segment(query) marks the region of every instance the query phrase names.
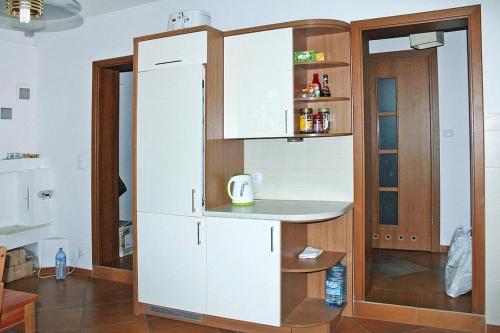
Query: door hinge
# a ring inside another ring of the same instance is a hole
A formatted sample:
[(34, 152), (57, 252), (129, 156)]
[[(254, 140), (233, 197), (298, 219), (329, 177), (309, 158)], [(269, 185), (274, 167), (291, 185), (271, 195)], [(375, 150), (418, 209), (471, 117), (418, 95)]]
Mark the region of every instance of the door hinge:
[(206, 206), (205, 205), (205, 198), (202, 198), (202, 207)]
[(205, 88), (205, 80), (202, 80), (202, 88)]

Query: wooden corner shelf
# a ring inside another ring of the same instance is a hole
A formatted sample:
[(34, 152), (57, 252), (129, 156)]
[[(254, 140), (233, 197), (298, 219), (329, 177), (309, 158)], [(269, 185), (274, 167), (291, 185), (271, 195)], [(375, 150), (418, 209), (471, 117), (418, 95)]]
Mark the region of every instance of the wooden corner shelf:
[(304, 273), (315, 272), (325, 270), (330, 268), (334, 266), (344, 258), (346, 254), (342, 252), (324, 251), (319, 257), (312, 259), (300, 259), (297, 257), (285, 263), (282, 268), (282, 272), (293, 273)]
[(319, 62), (298, 62), (294, 63), (294, 67), (297, 69), (325, 69), (329, 68), (346, 67), (350, 66), (350, 64), (346, 62), (336, 61), (323, 61)]
[(290, 314), (283, 322), (281, 326), (296, 328), (312, 327), (328, 323), (337, 318), (342, 312), (343, 308), (328, 307), (325, 303), (325, 299), (315, 298), (305, 298)]
[(294, 99), (294, 101), (298, 102), (317, 103), (345, 101), (349, 101), (351, 99), (348, 97), (311, 97), (303, 98), (299, 97)]
[(353, 133), (351, 132), (332, 132), (330, 133), (318, 133), (304, 134), (298, 133), (293, 136), (296, 138), (303, 138), (322, 137), (329, 137), (348, 136), (353, 135)]

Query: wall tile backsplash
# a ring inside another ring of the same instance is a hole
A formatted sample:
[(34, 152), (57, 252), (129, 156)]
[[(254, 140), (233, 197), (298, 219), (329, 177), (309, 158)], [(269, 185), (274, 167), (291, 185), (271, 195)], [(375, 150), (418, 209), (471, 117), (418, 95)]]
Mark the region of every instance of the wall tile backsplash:
[(260, 172), (263, 176), (263, 184), (256, 184), (256, 198), (267, 199), (312, 200), (326, 200), (353, 201), (353, 137), (347, 137), (319, 138), (307, 138), (302, 142), (288, 143), (286, 139), (275, 139), (245, 140), (245, 173), (252, 173)]

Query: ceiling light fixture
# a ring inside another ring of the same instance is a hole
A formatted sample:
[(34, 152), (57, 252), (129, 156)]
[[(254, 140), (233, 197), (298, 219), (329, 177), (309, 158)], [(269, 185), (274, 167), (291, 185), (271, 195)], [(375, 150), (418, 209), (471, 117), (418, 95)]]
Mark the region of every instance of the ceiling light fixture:
[(6, 0), (6, 6), (7, 14), (13, 17), (19, 17), (19, 21), (22, 23), (30, 23), (32, 19), (36, 19), (40, 18), (43, 14), (43, 0)]

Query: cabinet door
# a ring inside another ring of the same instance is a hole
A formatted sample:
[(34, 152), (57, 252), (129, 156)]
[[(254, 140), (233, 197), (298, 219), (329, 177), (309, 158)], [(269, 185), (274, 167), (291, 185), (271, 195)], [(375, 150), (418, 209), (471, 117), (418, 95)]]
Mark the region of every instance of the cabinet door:
[(141, 42), (138, 45), (138, 72), (159, 69), (168, 66), (173, 63), (207, 63), (207, 31), (198, 32), (178, 35), (164, 38), (154, 39)]
[(280, 289), (280, 277), (281, 273), (280, 264), (280, 221), (221, 218), (207, 218), (207, 314), (220, 317), (275, 326), (280, 326)]
[(202, 64), (177, 65), (162, 69), (138, 73), (137, 118), (137, 211), (187, 216), (202, 216), (203, 183), (203, 137), (204, 91), (203, 84), (204, 70)]
[(202, 219), (198, 218), (145, 213), (137, 213), (137, 247), (138, 269), (138, 290), (139, 302), (198, 313), (205, 313), (206, 309), (206, 232), (205, 223)]
[(291, 28), (273, 30), (225, 37), (224, 42), (224, 138), (282, 137), (293, 136), (294, 131), (293, 82), (293, 33)]

